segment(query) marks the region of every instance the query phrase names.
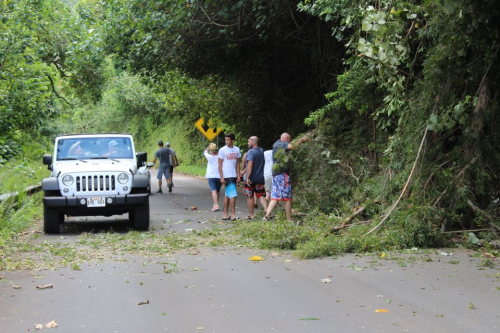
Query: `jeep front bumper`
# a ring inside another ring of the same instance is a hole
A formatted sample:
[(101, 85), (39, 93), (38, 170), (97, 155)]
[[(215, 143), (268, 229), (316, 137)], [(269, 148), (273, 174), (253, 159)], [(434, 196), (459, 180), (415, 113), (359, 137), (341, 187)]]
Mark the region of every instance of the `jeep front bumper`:
[[(138, 206), (147, 204), (149, 201), (149, 194), (145, 193), (146, 194), (139, 194), (117, 195), (112, 195), (102, 196), (105, 200), (106, 204), (104, 207), (99, 207), (100, 209), (113, 208), (125, 208), (133, 206)], [(56, 208), (68, 207), (75, 208), (80, 208), (85, 209), (87, 206), (87, 200), (88, 196), (74, 197), (65, 197), (62, 196), (58, 197), (43, 197), (43, 203), (45, 207)], [(102, 197), (97, 194), (96, 197)]]

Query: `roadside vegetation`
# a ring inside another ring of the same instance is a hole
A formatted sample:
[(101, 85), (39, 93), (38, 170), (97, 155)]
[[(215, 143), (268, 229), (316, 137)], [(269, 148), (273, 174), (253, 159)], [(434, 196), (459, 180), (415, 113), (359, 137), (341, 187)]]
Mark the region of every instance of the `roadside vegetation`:
[[(280, 160), (291, 168), (294, 189), (295, 223), (286, 223), (280, 215), (274, 224), (243, 224), (234, 228), (223, 244), (236, 239), (251, 247), (292, 250), (302, 258), (332, 255), (342, 252), (374, 251), (441, 246), (460, 243), (488, 246), (500, 236), (500, 127), (498, 89), (500, 80), (498, 7), (495, 0), (410, 0), (397, 2), (360, 0), (246, 1), (171, 1), (109, 0), (105, 1), (9, 0), (0, 3), (0, 139), (0, 195), (38, 183), (44, 174), (40, 155), (50, 152), (51, 141), (57, 134), (83, 132), (125, 132), (133, 134), (140, 149), (152, 156), (158, 139), (171, 142), (180, 159), (179, 171), (203, 176), (204, 168), (201, 152), (209, 144), (192, 125), (201, 117), (236, 134), (238, 147), (246, 147), (246, 137), (257, 134), (267, 150), (283, 131), (295, 137), (308, 133), (310, 140)], [(0, 204), (0, 242), (9, 242), (40, 213), (40, 196), (20, 196), (15, 202), (7, 200)]]

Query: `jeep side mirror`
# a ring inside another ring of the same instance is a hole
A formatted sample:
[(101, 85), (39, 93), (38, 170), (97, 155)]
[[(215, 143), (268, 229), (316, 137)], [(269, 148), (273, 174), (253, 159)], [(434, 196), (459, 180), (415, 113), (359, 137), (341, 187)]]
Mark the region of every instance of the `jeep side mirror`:
[(48, 170), (52, 170), (51, 166), (52, 164), (52, 155), (43, 155), (43, 164), (48, 166)]
[(147, 163), (147, 153), (145, 152), (138, 152), (136, 153), (137, 161), (137, 167), (141, 167), (146, 161)]

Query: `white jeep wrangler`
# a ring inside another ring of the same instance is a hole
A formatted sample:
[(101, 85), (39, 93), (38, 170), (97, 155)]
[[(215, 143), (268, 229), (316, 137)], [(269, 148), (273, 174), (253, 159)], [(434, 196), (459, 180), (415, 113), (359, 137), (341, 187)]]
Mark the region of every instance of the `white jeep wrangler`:
[(66, 215), (77, 216), (109, 216), (118, 214), (129, 213), (129, 218), (134, 230), (148, 230), (150, 221), (149, 203), (150, 185), (151, 187), (149, 169), (153, 163), (147, 163), (147, 153), (136, 153), (132, 136), (128, 134), (82, 134), (80, 135), (64, 135), (56, 137), (53, 155), (43, 155), (43, 162), (51, 172), (51, 176), (42, 180), (44, 215), (44, 232), (49, 233), (58, 233)]

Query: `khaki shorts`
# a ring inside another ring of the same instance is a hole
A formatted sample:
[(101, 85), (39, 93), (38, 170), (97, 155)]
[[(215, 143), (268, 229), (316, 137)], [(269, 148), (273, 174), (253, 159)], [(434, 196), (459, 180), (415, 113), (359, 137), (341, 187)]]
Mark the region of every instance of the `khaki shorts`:
[(271, 174), (270, 176), (266, 176), (264, 177), (265, 179), (265, 188), (266, 192), (271, 192), (272, 186), (272, 182), (273, 178)]

